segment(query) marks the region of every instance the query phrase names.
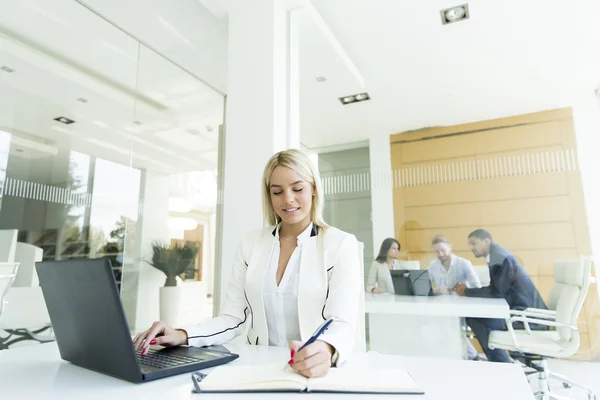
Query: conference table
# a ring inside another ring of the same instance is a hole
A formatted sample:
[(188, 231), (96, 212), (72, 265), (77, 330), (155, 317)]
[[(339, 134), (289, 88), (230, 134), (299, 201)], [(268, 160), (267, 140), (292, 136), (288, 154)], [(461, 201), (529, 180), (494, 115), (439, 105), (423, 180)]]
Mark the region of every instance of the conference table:
[(461, 297), (455, 294), (434, 296), (407, 296), (388, 294), (376, 294), (366, 293), (365, 298), (365, 313), (367, 318), (369, 349), (382, 353), (409, 356), (425, 356), (455, 359), (464, 359), (466, 355), (466, 335), (464, 321), (464, 317), (509, 319), (509, 307), (505, 299)]
[[(314, 393), (232, 394), (196, 394), (192, 392), (193, 386), (189, 373), (140, 384), (135, 384), (78, 367), (62, 360), (55, 342), (0, 351), (0, 398), (5, 399), (109, 399), (113, 400), (124, 399), (259, 399), (270, 398), (274, 399), (310, 396), (310, 398), (347, 398), (348, 395)], [(392, 397), (397, 399), (478, 400), (532, 399), (533, 395), (521, 367), (515, 364), (508, 364), (387, 355), (370, 352), (356, 355), (347, 362), (350, 367), (354, 364), (366, 368), (401, 368), (407, 370), (425, 394), (421, 396), (409, 395)], [(284, 365), (289, 358), (289, 349), (276, 347), (227, 344), (229, 350), (239, 354), (240, 358), (232, 362), (238, 365), (259, 365), (280, 362)], [(391, 397), (384, 395), (360, 395), (360, 399), (378, 399)], [(110, 346), (110, 337), (103, 343), (97, 346)]]

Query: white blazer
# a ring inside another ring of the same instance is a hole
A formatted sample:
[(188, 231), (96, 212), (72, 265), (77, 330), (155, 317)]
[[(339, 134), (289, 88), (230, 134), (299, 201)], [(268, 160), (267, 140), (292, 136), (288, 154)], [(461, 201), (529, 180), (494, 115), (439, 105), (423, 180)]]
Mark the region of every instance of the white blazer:
[[(323, 230), (314, 227), (310, 238), (302, 247), (298, 289), (298, 311), (300, 332), (302, 342), (308, 340), (316, 328), (327, 318), (334, 317), (335, 321), (320, 338), (334, 347), (338, 353), (337, 364), (341, 364), (352, 353), (354, 348), (362, 281), (358, 256), (358, 243), (355, 236), (332, 227)], [(205, 323), (182, 328), (188, 333), (188, 343), (193, 346), (206, 346), (226, 343), (245, 331), (246, 324), (249, 324), (246, 342), (252, 345), (269, 345), (268, 333), (262, 289), (271, 254), (275, 243), (275, 227), (267, 227), (246, 236), (238, 249), (234, 262), (233, 271), (219, 316)]]

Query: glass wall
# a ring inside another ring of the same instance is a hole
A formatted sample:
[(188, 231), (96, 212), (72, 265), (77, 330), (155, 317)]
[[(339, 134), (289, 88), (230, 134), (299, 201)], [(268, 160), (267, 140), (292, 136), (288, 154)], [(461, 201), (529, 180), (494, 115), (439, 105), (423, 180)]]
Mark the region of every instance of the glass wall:
[[(17, 249), (15, 260), (23, 259), (23, 252), (40, 250), (38, 258), (45, 260), (62, 260), (106, 257), (110, 258), (131, 331), (143, 329), (159, 317), (175, 323), (186, 323), (185, 318), (204, 319), (213, 315), (209, 296), (212, 292), (218, 132), (223, 120), (223, 96), (131, 37), (75, 2), (58, 0), (50, 5), (38, 0), (26, 0), (21, 2), (0, 1), (0, 18), (0, 232), (16, 230)], [(192, 305), (171, 316), (161, 316), (159, 294), (166, 279), (165, 274), (152, 266), (153, 247), (161, 245), (167, 248), (186, 246), (193, 249), (193, 261), (176, 280), (196, 287), (196, 297), (185, 300)], [(39, 310), (20, 308), (12, 303), (0, 317), (0, 328), (32, 327), (48, 322), (47, 315), (37, 320), (29, 320), (25, 314), (45, 314), (37, 280), (33, 278), (15, 290), (24, 290)], [(19, 274), (33, 270), (33, 263), (21, 263)]]

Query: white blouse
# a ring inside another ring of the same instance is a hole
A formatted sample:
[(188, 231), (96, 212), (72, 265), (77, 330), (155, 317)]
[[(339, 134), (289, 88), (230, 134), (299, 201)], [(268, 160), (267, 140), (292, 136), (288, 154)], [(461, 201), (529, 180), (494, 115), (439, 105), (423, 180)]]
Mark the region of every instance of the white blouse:
[(297, 247), (293, 251), (279, 285), (276, 282), (276, 276), (280, 254), (279, 227), (278, 225), (275, 236), (276, 242), (273, 248), (263, 284), (263, 296), (268, 332), (269, 345), (287, 347), (289, 340), (301, 340), (300, 333), (298, 311), (298, 287), (302, 246), (310, 237), (313, 226), (312, 222), (298, 237)]

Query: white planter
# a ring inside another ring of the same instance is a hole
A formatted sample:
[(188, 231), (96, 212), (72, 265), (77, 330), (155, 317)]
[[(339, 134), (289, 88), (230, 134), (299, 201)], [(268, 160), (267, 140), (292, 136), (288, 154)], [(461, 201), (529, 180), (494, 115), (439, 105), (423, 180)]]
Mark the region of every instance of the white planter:
[(159, 292), (159, 307), (160, 319), (166, 323), (171, 326), (177, 326), (177, 317), (178, 317), (181, 300), (181, 291), (179, 287), (160, 287)]
[(179, 327), (187, 324), (191, 324), (200, 322), (203, 310), (206, 305), (206, 288), (204, 282), (198, 281), (191, 281), (189, 282), (178, 282), (177, 287), (161, 287), (159, 293), (159, 305), (160, 319), (173, 327)]

